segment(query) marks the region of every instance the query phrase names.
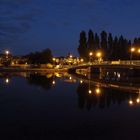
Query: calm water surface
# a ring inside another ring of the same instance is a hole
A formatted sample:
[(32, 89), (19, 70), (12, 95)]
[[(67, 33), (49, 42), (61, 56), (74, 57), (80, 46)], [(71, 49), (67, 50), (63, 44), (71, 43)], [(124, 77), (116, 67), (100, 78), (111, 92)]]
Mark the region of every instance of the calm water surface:
[(87, 80), (79, 79), (67, 74), (58, 74), (54, 75), (50, 74), (40, 74), (36, 73), (32, 74), (26, 73), (14, 73), (10, 74), (2, 73), (0, 75), (0, 138), (3, 140), (7, 139), (22, 140), (36, 140), (47, 140), (45, 139), (55, 140), (62, 139), (67, 140), (98, 139), (96, 140), (105, 139), (111, 139), (116, 140), (121, 139), (125, 139), (129, 140), (139, 139), (140, 121), (140, 111), (139, 88), (132, 90), (128, 87), (124, 87), (120, 88), (120, 86), (110, 85), (110, 86), (105, 83), (97, 83), (93, 81)]

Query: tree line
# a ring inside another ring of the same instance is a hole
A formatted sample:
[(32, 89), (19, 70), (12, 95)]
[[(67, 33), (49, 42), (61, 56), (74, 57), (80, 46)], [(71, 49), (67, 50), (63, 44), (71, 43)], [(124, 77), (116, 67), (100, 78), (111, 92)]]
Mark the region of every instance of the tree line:
[[(122, 36), (117, 36), (113, 37), (111, 33), (107, 33), (106, 31), (102, 31), (99, 36), (97, 33), (93, 33), (93, 31), (92, 30), (88, 30), (88, 36), (85, 31), (81, 31), (80, 34), (79, 44), (78, 48), (78, 52), (81, 58), (83, 58), (88, 61), (89, 59), (89, 52), (93, 52), (93, 57), (95, 57), (95, 53), (98, 51), (101, 51), (103, 55), (104, 60), (128, 60), (130, 59), (131, 47), (134, 46), (137, 50), (140, 45), (140, 38), (134, 38), (134, 40), (132, 41), (127, 39), (121, 35)], [(140, 53), (135, 53), (135, 56), (133, 53), (133, 59), (139, 59), (140, 57), (139, 58)]]
[(48, 48), (42, 51), (33, 52), (28, 54), (22, 57), (26, 58), (28, 63), (31, 64), (41, 64), (52, 63), (52, 56), (53, 58), (52, 51)]

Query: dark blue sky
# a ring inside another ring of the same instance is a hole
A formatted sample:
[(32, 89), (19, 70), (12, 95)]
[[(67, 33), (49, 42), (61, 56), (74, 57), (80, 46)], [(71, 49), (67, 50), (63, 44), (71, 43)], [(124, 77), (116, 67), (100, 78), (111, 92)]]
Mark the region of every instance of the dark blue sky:
[(6, 49), (10, 49), (11, 52), (15, 54), (25, 54), (29, 52), (34, 51), (42, 50), (46, 48), (50, 48), (53, 52), (54, 55), (64, 55), (68, 52), (72, 53), (77, 54), (77, 49), (79, 38), (79, 34), (81, 30), (87, 31), (91, 29), (95, 32), (99, 33), (103, 30), (106, 30), (108, 32), (112, 32), (113, 35), (123, 35), (129, 39), (132, 39), (133, 37), (140, 36), (140, 15), (139, 17), (140, 9), (140, 0), (0, 0), (0, 50)]

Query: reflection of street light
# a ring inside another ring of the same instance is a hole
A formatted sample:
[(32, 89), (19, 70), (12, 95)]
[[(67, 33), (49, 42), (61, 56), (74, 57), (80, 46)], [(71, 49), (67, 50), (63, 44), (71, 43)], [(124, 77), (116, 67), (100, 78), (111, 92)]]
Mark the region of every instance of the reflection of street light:
[(133, 46), (130, 51), (131, 51), (130, 58), (130, 64), (132, 64), (132, 56), (134, 51), (135, 53), (135, 48)]
[(137, 103), (140, 103), (140, 90), (139, 88), (138, 97), (136, 100)]
[(9, 79), (7, 77), (5, 80), (6, 85), (7, 84), (9, 83)]
[(95, 92), (98, 96), (101, 92), (100, 88), (96, 88), (95, 91)]
[(88, 92), (90, 94), (93, 92), (89, 89)]
[(131, 100), (129, 100), (129, 104), (132, 105), (133, 105), (133, 101)]
[(52, 83), (54, 86), (56, 84), (55, 80), (53, 80)]

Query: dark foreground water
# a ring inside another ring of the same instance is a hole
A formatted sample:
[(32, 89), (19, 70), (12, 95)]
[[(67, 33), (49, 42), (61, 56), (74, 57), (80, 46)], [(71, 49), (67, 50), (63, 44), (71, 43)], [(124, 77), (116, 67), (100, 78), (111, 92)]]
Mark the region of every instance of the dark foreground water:
[(81, 79), (76, 79), (71, 76), (67, 74), (58, 74), (54, 75), (50, 74), (37, 74), (17, 73), (11, 74), (1, 73), (0, 76), (0, 139), (3, 140), (7, 139), (22, 140), (68, 140), (92, 140), (96, 139), (98, 140), (107, 139), (118, 140), (122, 139), (130, 140), (139, 139), (140, 135), (140, 120), (139, 89), (132, 90), (128, 87), (120, 87), (115, 85), (111, 85), (96, 83), (89, 81), (90, 80), (85, 81)]

